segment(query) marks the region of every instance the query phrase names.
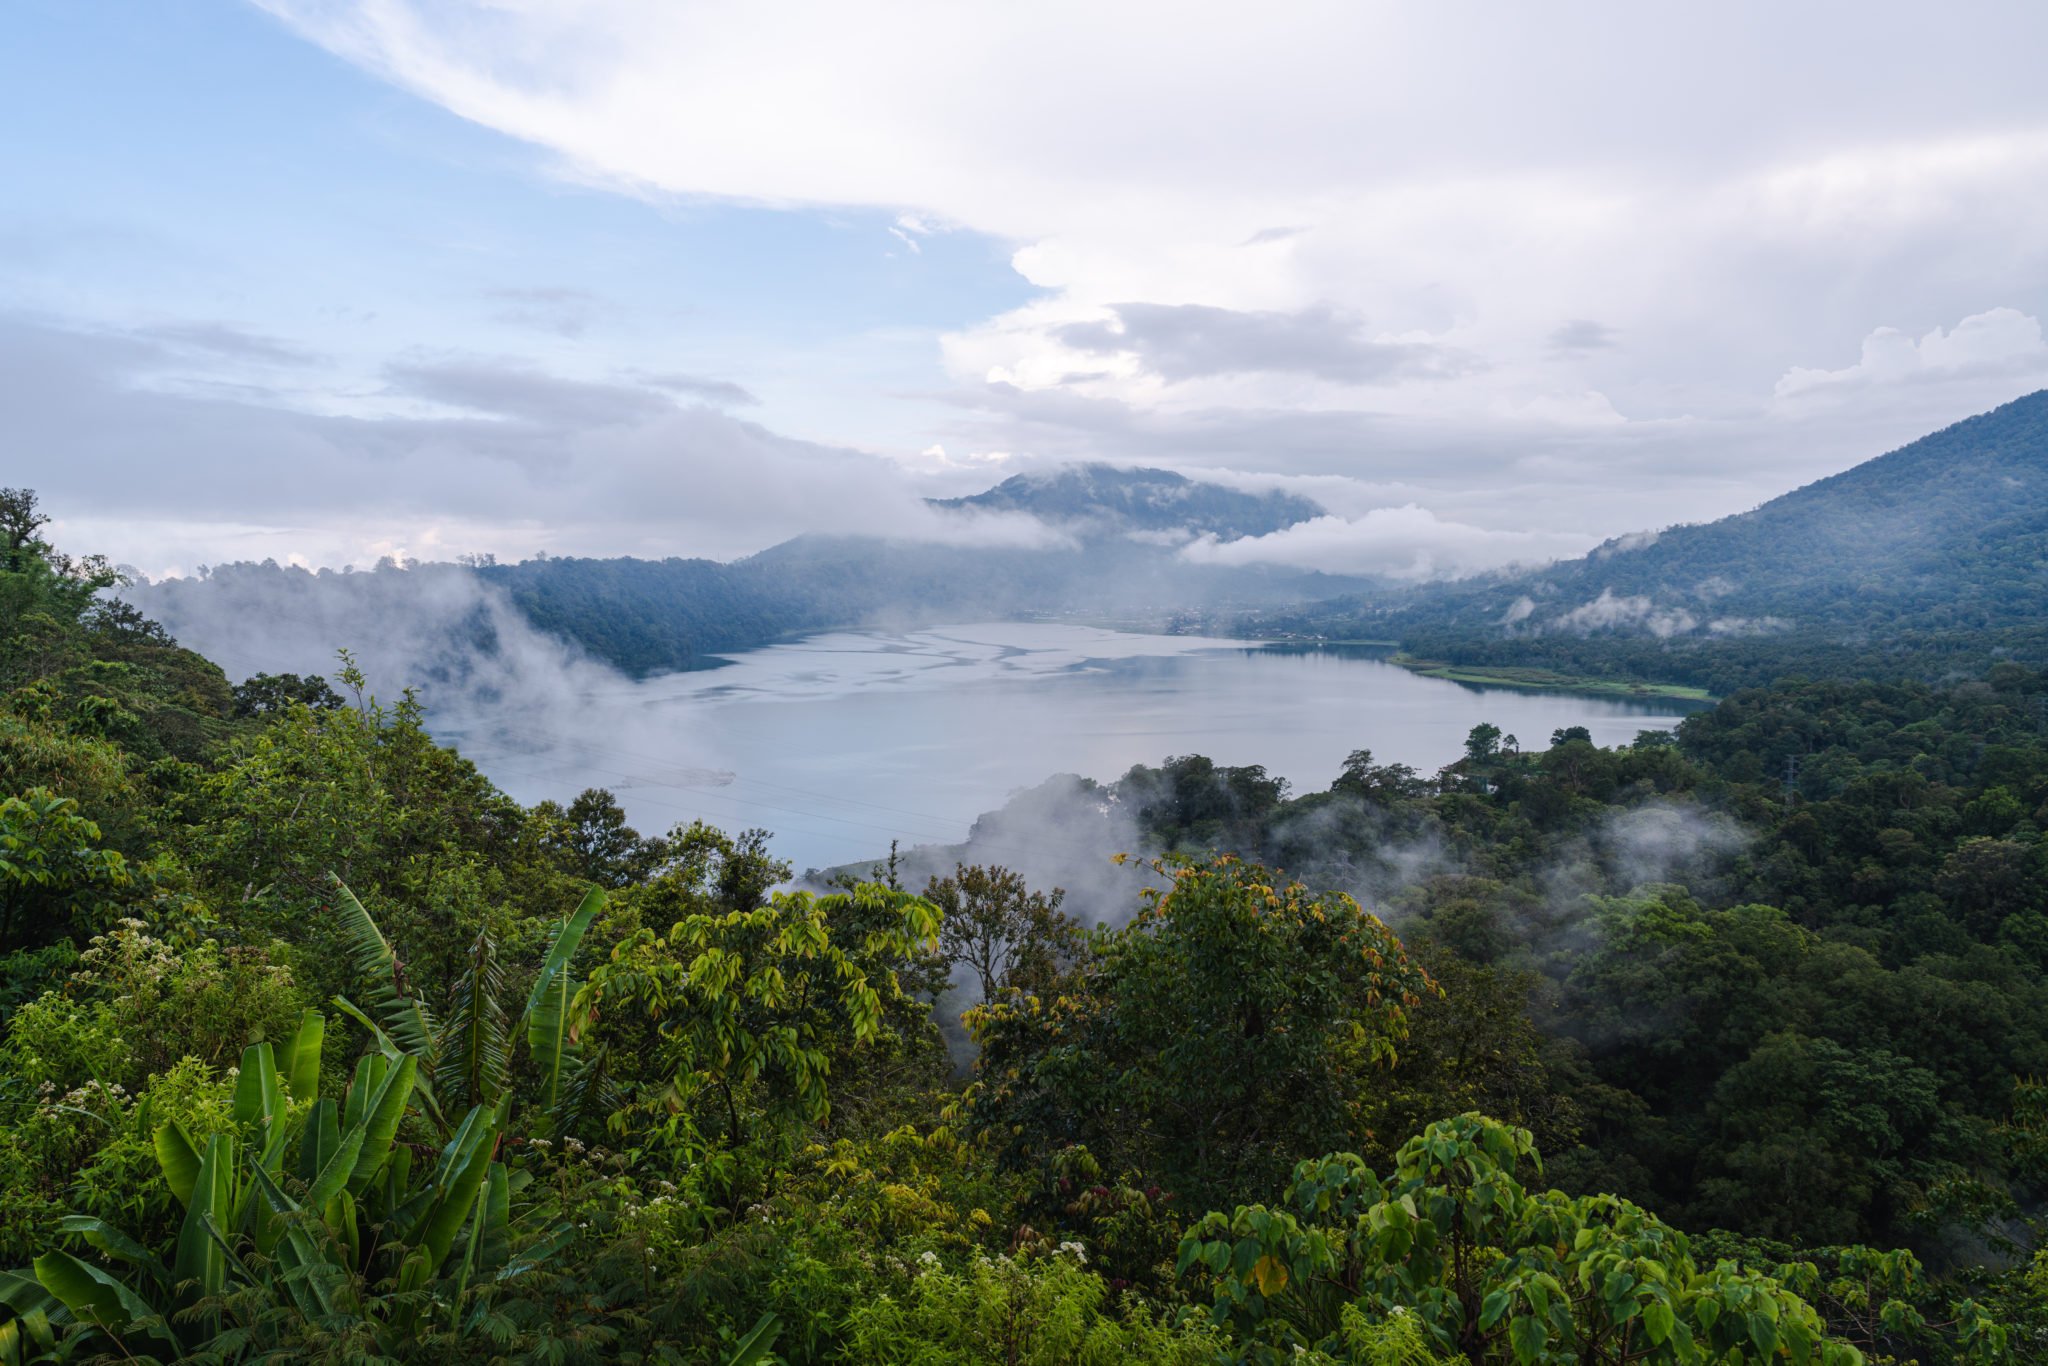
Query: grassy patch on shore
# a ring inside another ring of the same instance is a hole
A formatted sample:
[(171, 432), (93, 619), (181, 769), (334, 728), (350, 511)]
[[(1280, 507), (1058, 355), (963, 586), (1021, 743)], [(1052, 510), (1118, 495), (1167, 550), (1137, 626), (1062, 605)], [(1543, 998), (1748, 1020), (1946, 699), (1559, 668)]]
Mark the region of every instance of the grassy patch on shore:
[(1396, 653), (1389, 662), (1422, 675), (1467, 684), (1638, 698), (1661, 698), (1705, 702), (1715, 700), (1708, 690), (1693, 686), (1577, 676), (1542, 668), (1497, 666), (1461, 666)]

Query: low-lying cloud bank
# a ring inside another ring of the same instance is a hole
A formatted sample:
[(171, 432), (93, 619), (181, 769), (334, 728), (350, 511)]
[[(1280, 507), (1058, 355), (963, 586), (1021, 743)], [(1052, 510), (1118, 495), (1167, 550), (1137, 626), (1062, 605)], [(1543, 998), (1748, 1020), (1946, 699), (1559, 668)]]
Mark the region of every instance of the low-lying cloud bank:
[(513, 363), (470, 358), (389, 365), (369, 412), (329, 412), (320, 396), (279, 386), (224, 391), (195, 384), (185, 362), (190, 340), (140, 332), (83, 331), (0, 314), (0, 401), (10, 442), (25, 452), (63, 452), (63, 459), (31, 458), (15, 477), (38, 487), (68, 540), (106, 550), (155, 576), (234, 558), (365, 567), (385, 555), (444, 560), (472, 550), (519, 558), (539, 551), (735, 558), (804, 532), (858, 533), (945, 544), (1061, 547), (1064, 535), (1021, 513), (949, 512), (928, 507), (910, 470), (881, 456), (789, 438), (730, 414), (671, 378), (566, 379)]
[(1193, 563), (1221, 565), (1274, 564), (1336, 573), (1377, 574), (1416, 580), (1461, 576), (1514, 564), (1537, 564), (1585, 551), (1593, 538), (1572, 533), (1525, 530), (1494, 530), (1443, 519), (1425, 507), (1413, 504), (1374, 509), (1352, 519), (1333, 515), (1312, 519), (1270, 534), (1225, 542), (1206, 536), (1186, 545), (1181, 555)]
[(2037, 372), (2048, 366), (2048, 349), (2039, 320), (2011, 307), (1999, 307), (1962, 318), (1952, 329), (1934, 328), (1916, 340), (1906, 331), (1890, 326), (1876, 328), (1863, 340), (1859, 362), (1838, 370), (1794, 367), (1776, 382), (1775, 393), (1779, 399), (1792, 399), (1834, 391), (1861, 391), (1884, 383), (1921, 382), (1962, 377)]

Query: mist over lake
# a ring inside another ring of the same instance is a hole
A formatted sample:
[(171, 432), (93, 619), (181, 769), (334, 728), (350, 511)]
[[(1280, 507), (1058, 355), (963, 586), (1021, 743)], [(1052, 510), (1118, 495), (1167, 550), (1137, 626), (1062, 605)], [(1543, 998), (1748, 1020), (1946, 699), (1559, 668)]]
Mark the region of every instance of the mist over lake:
[(773, 831), (772, 848), (801, 870), (885, 855), (892, 838), (907, 846), (960, 841), (976, 816), (1057, 772), (1109, 781), (1136, 765), (1196, 751), (1225, 764), (1262, 764), (1301, 791), (1327, 787), (1352, 749), (1429, 773), (1458, 757), (1467, 731), (1484, 720), (1538, 747), (1558, 728), (1584, 724), (1601, 746), (1629, 742), (1640, 730), (1672, 727), (1689, 707), (1665, 698), (1640, 701), (1477, 687), (1417, 676), (1368, 647), (1288, 648), (1201, 637), (1144, 635), (1062, 624), (983, 623), (905, 631), (839, 631), (730, 656), (724, 666), (632, 682), (586, 677), (569, 725), (556, 734), (505, 730), (453, 715), (435, 727), (517, 798), (567, 797), (587, 786), (610, 788), (641, 830), (658, 830), (697, 816), (727, 828), (761, 826)]

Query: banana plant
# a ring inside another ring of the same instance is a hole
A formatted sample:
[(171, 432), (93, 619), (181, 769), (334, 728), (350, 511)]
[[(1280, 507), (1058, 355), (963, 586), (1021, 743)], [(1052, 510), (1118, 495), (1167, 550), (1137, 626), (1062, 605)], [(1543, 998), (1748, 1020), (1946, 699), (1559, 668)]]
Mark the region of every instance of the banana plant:
[[(0, 1275), (0, 1365), (52, 1359), (84, 1340), (140, 1357), (180, 1356), (223, 1334), (249, 1332), (228, 1310), (247, 1296), (321, 1325), (372, 1322), (364, 1299), (382, 1286), (401, 1292), (398, 1312), (373, 1316), (381, 1327), (411, 1332), (421, 1302), (444, 1302), (457, 1313), (481, 1276), (503, 1281), (541, 1264), (573, 1236), (569, 1227), (515, 1229), (513, 1198), (529, 1179), (495, 1159), (510, 1116), (510, 1040), (523, 1035), (540, 1075), (546, 1127), (561, 1132), (611, 1102), (602, 1052), (586, 1056), (575, 1038), (573, 959), (604, 898), (593, 889), (558, 929), (517, 1020), (505, 1017), (503, 972), (489, 936), (478, 936), (444, 1021), (413, 991), (397, 954), (358, 899), (336, 878), (335, 901), (362, 984), (363, 1007), (339, 997), (334, 1005), (368, 1031), (376, 1050), (359, 1059), (340, 1103), (318, 1094), (327, 1018), (310, 1007), (281, 1050), (262, 1042), (245, 1049), (233, 1097), (234, 1131), (197, 1140), (175, 1122), (153, 1134), (160, 1174), (186, 1213), (172, 1245), (155, 1253), (99, 1219), (72, 1215), (60, 1227), (106, 1261), (107, 1267), (55, 1248), (21, 1272)], [(413, 1148), (395, 1141), (410, 1110), (444, 1137), (437, 1156), (415, 1169)], [(448, 1293), (406, 1294), (438, 1285)]]
[[(105, 1259), (106, 1267), (59, 1248), (47, 1251), (25, 1271), (0, 1275), (0, 1302), (13, 1316), (0, 1325), (0, 1364), (55, 1360), (80, 1347), (142, 1358), (177, 1359), (228, 1339), (245, 1343), (279, 1311), (324, 1331), (355, 1324), (400, 1344), (418, 1328), (419, 1304), (445, 1301), (458, 1316), (480, 1277), (503, 1281), (539, 1265), (568, 1242), (574, 1230), (513, 1217), (513, 1197), (526, 1181), (494, 1158), (504, 1125), (502, 1106), (471, 1106), (431, 1164), (416, 1170), (411, 1148), (395, 1140), (418, 1090), (419, 1059), (364, 1056), (340, 1104), (316, 1094), (325, 1017), (309, 1009), (283, 1051), (284, 1067), (268, 1042), (245, 1049), (232, 1103), (236, 1130), (197, 1141), (174, 1121), (153, 1135), (160, 1175), (185, 1211), (171, 1246), (154, 1252), (96, 1217), (70, 1215), (60, 1227)], [(369, 1299), (387, 1289), (402, 1292), (396, 1304), (372, 1314)], [(265, 1306), (251, 1322), (231, 1307), (251, 1302)]]
[(333, 1004), (368, 1031), (387, 1060), (411, 1056), (421, 1063), (415, 1082), (423, 1109), (445, 1135), (454, 1131), (453, 1105), (502, 1107), (508, 1094), (512, 1042), (522, 1034), (542, 1080), (542, 1111), (551, 1133), (565, 1132), (587, 1115), (611, 1108), (612, 1092), (601, 1050), (587, 1054), (577, 1039), (572, 1007), (577, 991), (572, 962), (588, 929), (605, 902), (602, 890), (591, 889), (557, 930), (518, 1018), (508, 1020), (503, 1001), (504, 975), (493, 940), (481, 933), (471, 944), (467, 968), (457, 984), (446, 1018), (440, 1021), (411, 987), (402, 962), (367, 910), (338, 878), (332, 878), (335, 902), (363, 988), (363, 1006), (341, 996)]

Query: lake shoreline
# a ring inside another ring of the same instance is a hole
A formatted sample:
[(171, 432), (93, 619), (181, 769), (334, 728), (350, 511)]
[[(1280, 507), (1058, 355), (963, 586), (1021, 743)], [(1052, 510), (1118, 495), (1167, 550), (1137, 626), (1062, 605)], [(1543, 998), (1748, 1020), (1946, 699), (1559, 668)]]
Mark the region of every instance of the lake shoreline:
[(1458, 666), (1445, 661), (1425, 659), (1397, 652), (1387, 657), (1387, 662), (1419, 675), (1462, 684), (1600, 696), (1674, 700), (1712, 704), (1719, 700), (1706, 689), (1685, 685), (1596, 678), (1565, 674), (1544, 668), (1507, 666)]

